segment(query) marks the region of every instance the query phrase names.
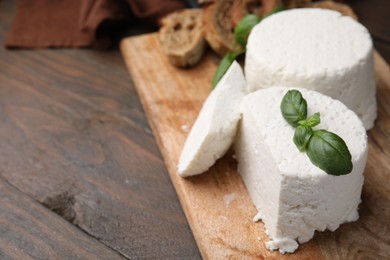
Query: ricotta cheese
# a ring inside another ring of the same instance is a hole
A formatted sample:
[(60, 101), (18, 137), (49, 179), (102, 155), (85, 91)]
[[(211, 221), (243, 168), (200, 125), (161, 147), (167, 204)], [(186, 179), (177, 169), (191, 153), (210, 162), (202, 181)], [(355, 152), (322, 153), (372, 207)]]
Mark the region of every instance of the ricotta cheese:
[(315, 230), (336, 230), (341, 223), (358, 220), (358, 208), (363, 182), (363, 174), (367, 158), (367, 138), (365, 129), (361, 121), (354, 112), (350, 110), (342, 103), (315, 91), (297, 88), (306, 100), (308, 107), (308, 117), (316, 112), (320, 112), (321, 123), (312, 129), (325, 129), (339, 135), (346, 143), (352, 156), (353, 169), (351, 173), (341, 176), (328, 175), (318, 167), (314, 166), (304, 152), (300, 152), (293, 142), (294, 128), (287, 123), (281, 113), (280, 104), (285, 94), (289, 88), (281, 87), (276, 87), (256, 91), (244, 97), (242, 104), (242, 116), (235, 145), (235, 150), (238, 162), (238, 170), (253, 201), (258, 211), (255, 219), (261, 218), (264, 223), (271, 240), (265, 244), (271, 250), (279, 249), (280, 253), (293, 252), (297, 249), (298, 243), (304, 243), (313, 237)]
[(304, 8), (280, 12), (269, 17), (254, 27), (248, 39), (246, 55), (245, 73), (248, 85), (248, 91), (280, 85), (293, 87), (297, 86), (318, 91), (341, 101), (356, 113), (363, 122), (366, 129), (372, 128), (377, 114), (375, 77), (373, 59), (373, 44), (369, 33), (366, 28), (351, 18), (334, 11), (314, 8)]
[(244, 91), (246, 84), (242, 69), (238, 63), (234, 62), (230, 67), (218, 84), (206, 100), (189, 134), (185, 143), (179, 160), (178, 169), (179, 174), (183, 177), (202, 173), (207, 170), (214, 164), (216, 160), (223, 156), (232, 144), (236, 135), (238, 122), (241, 116), (239, 106), (245, 94)]

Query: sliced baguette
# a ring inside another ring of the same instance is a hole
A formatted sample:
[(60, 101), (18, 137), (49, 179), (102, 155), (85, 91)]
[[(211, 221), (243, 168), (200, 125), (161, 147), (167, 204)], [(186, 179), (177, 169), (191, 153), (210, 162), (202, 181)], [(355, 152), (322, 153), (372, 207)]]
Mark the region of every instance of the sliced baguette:
[(328, 9), (332, 10), (337, 11), (346, 16), (349, 16), (355, 20), (358, 21), (358, 17), (357, 16), (354, 12), (351, 7), (345, 4), (335, 2), (326, 0), (327, 1), (322, 1), (316, 2), (312, 4), (312, 7), (319, 8)]
[(159, 31), (159, 38), (164, 52), (171, 64), (178, 67), (187, 67), (192, 66), (198, 63), (203, 55), (206, 45), (202, 21), (202, 9), (184, 9), (170, 14), (161, 20), (162, 25)]
[(301, 8), (306, 7), (310, 7), (312, 3), (312, 1), (310, 0), (282, 0), (283, 5), (286, 9)]
[(248, 14), (254, 14), (259, 16), (263, 16), (273, 11), (275, 7), (282, 6), (281, 0), (215, 0), (203, 7), (204, 11), (203, 22), (204, 20), (205, 34), (206, 40), (214, 51), (221, 56), (225, 55), (228, 51), (238, 51), (244, 47), (235, 42), (234, 32), (234, 28), (243, 17)]
[(254, 14), (258, 16), (262, 16), (262, 1), (258, 0), (238, 0), (240, 1), (235, 1), (233, 6), (232, 15), (231, 19), (234, 27), (238, 24), (238, 23), (245, 15), (250, 14)]
[(232, 51), (238, 50), (242, 47), (235, 43), (234, 32), (233, 34), (234, 29), (231, 17), (234, 3), (234, 0), (216, 0), (208, 5), (204, 7), (203, 24), (204, 24), (205, 34), (206, 39), (209, 44), (214, 51), (221, 56), (225, 55), (227, 52)]
[(198, 0), (198, 2), (197, 0), (198, 4), (203, 5), (204, 4), (208, 4), (214, 2), (214, 0)]

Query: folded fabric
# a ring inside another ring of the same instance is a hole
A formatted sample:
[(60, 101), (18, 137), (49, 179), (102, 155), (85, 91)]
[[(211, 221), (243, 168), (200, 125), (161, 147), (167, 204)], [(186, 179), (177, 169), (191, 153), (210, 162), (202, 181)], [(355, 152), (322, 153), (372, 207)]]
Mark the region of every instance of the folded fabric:
[[(185, 3), (179, 0), (167, 0), (163, 1), (157, 0), (76, 0), (19, 0), (15, 17), (5, 41), (5, 46), (9, 48), (36, 48), (59, 47), (97, 47), (104, 48), (110, 46), (110, 39), (107, 37), (112, 26), (121, 22), (129, 23), (136, 18), (146, 22), (156, 24), (159, 18), (171, 12), (185, 7)], [(111, 26), (104, 27), (105, 32), (100, 30), (98, 35), (97, 33), (99, 26), (106, 22), (111, 22)]]

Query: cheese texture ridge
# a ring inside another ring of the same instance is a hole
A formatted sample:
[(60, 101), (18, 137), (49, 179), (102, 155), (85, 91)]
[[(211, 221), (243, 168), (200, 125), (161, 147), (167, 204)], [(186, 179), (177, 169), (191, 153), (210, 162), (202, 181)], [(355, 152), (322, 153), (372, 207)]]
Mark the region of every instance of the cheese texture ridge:
[(351, 173), (341, 176), (329, 175), (311, 163), (305, 152), (300, 152), (293, 142), (294, 128), (288, 124), (281, 114), (280, 105), (284, 95), (291, 88), (281, 87), (275, 87), (256, 91), (246, 96), (242, 103), (242, 116), (235, 145), (235, 150), (238, 163), (238, 170), (252, 199), (258, 211), (258, 217), (264, 222), (268, 235), (271, 239), (266, 245), (268, 249), (273, 250), (279, 249), (280, 253), (293, 252), (297, 249), (298, 243), (304, 243), (312, 238), (316, 230), (336, 230), (341, 223), (358, 220), (358, 207), (364, 178), (363, 174), (367, 159), (367, 138), (365, 129), (361, 121), (356, 114), (339, 101), (315, 91), (297, 88), (306, 100), (308, 108), (308, 117), (320, 111), (321, 123), (312, 129), (325, 129), (339, 135), (346, 143), (352, 155), (353, 169)]
[(365, 27), (347, 16), (343, 16), (335, 11), (313, 8), (303, 8), (279, 12), (265, 19), (254, 27), (248, 38), (246, 56), (245, 73), (248, 85), (248, 91), (280, 85), (292, 87), (300, 87), (318, 91), (341, 101), (356, 113), (363, 122), (366, 129), (372, 128), (377, 115), (376, 90), (373, 57), (373, 46), (371, 36)]
[(193, 175), (200, 174), (207, 170), (214, 164), (216, 160), (223, 156), (232, 144), (236, 135), (238, 123), (241, 117), (239, 108), (245, 93), (244, 91), (246, 84), (242, 69), (238, 63), (234, 62), (208, 97), (205, 102), (189, 134), (185, 143), (179, 160), (178, 169), (178, 173), (183, 177)]

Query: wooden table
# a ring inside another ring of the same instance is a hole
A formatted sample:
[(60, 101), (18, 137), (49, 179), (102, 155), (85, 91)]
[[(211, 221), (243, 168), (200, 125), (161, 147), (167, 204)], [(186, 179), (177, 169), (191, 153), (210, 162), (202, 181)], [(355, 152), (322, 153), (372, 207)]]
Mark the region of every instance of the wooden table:
[[(22, 50), (12, 51), (0, 48), (0, 259), (119, 259), (123, 258), (188, 259), (201, 259), (200, 255), (172, 185), (128, 72), (118, 50), (98, 51), (85, 49), (69, 50)], [(361, 20), (369, 29), (373, 36), (377, 50), (390, 63), (390, 39), (389, 2), (383, 0), (367, 1), (362, 0), (351, 2)], [(15, 1), (0, 1), (0, 38), (3, 42), (14, 14)]]

